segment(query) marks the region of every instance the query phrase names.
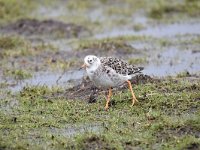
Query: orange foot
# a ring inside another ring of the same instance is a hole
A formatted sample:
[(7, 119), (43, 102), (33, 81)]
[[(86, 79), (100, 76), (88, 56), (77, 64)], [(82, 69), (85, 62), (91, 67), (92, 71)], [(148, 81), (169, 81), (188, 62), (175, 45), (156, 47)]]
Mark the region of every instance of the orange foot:
[(112, 92), (111, 88), (109, 88), (109, 92), (107, 98), (105, 108), (105, 110), (108, 110), (109, 106), (110, 98), (111, 98)]
[(136, 103), (134, 102), (138, 102), (138, 100), (137, 100), (133, 91), (131, 82), (128, 80), (127, 81), (127, 82), (129, 86), (130, 92), (131, 90), (132, 98), (132, 105), (130, 106), (132, 106)]

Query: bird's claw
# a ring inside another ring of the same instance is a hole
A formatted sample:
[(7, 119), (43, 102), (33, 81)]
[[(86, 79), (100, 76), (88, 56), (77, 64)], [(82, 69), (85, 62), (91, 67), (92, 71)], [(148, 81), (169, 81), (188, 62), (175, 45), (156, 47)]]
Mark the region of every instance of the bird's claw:
[(104, 107), (106, 111), (107, 111), (109, 107), (108, 106), (107, 104), (105, 107)]
[(134, 99), (133, 98), (131, 107), (134, 106), (135, 102), (139, 102), (138, 101), (137, 99)]

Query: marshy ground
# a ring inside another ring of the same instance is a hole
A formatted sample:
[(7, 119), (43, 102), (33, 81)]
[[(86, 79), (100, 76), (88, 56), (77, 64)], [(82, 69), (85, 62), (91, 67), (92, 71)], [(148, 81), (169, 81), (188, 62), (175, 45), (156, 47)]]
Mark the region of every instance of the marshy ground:
[[(53, 2), (49, 0), (40, 1), (18, 0), (0, 0), (0, 132), (0, 149), (128, 149), (200, 149), (200, 18), (200, 0), (180, 0), (174, 1), (150, 0), (92, 0), (60, 0)], [(122, 58), (137, 66), (144, 66), (144, 75), (139, 75), (132, 80), (134, 91), (139, 101), (135, 106), (131, 107), (131, 94), (125, 85), (115, 89), (111, 102), (111, 106), (108, 112), (104, 110), (106, 91), (95, 88), (86, 76), (84, 70), (78, 70), (83, 61), (84, 55), (93, 54), (99, 56), (113, 56)]]

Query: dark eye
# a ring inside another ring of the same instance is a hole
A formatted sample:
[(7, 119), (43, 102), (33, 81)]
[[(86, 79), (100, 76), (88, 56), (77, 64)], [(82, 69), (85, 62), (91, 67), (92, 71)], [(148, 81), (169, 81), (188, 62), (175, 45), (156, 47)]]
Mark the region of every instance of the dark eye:
[(93, 61), (91, 59), (87, 61), (90, 63)]

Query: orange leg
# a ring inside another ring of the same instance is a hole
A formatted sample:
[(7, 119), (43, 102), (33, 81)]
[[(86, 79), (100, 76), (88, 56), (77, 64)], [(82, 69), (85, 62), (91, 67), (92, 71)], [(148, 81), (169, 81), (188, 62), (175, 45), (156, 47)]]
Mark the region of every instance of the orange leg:
[(137, 103), (138, 101), (136, 98), (132, 88), (131, 82), (128, 80), (127, 81), (129, 86), (130, 92), (131, 90), (132, 98), (133, 98), (132, 101), (132, 107), (136, 101)]
[(110, 107), (108, 106), (109, 104), (112, 93), (111, 87), (110, 89), (109, 87), (109, 92), (107, 98), (105, 108), (106, 110)]

